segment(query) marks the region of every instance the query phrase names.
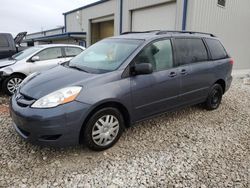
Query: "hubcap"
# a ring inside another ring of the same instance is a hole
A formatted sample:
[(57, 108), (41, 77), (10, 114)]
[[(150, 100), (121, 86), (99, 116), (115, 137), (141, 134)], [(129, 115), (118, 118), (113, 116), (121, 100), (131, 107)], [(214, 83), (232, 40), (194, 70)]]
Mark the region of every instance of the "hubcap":
[(117, 135), (119, 131), (119, 122), (117, 118), (115, 116), (111, 115), (105, 115), (98, 119), (94, 126), (93, 125), (92, 134), (92, 138), (95, 144), (99, 145), (100, 146), (106, 146), (113, 142)]
[(18, 88), (23, 80), (20, 78), (12, 78), (12, 80), (11, 78), (7, 84), (7, 88), (9, 92), (13, 94)]

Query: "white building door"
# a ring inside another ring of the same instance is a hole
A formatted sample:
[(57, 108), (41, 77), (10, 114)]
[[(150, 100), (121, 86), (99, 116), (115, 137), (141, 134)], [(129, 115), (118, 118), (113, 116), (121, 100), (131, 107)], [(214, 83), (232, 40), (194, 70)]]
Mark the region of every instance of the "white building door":
[(132, 11), (131, 28), (132, 31), (137, 31), (158, 30), (175, 30), (176, 22), (176, 2), (172, 3), (169, 3), (145, 8)]

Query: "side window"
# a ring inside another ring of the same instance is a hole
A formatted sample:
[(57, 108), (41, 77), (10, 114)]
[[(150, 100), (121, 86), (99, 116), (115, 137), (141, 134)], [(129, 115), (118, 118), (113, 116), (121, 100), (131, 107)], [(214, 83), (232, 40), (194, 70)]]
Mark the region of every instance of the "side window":
[(38, 53), (36, 56), (39, 56), (40, 60), (41, 61), (53, 59), (62, 58), (62, 53), (61, 48), (49, 48), (47, 49), (46, 49)]
[(228, 55), (227, 54), (224, 48), (220, 42), (219, 40), (213, 39), (205, 39), (206, 42), (210, 50), (211, 54), (213, 60), (224, 59), (222, 58), (227, 58)]
[(171, 40), (161, 40), (163, 41), (158, 41), (151, 44), (143, 49), (140, 53), (135, 59), (134, 62), (137, 63), (148, 63), (152, 64), (154, 71), (158, 71), (168, 69), (173, 67), (172, 44), (171, 46)]
[(81, 48), (71, 47), (66, 47), (64, 48), (65, 50), (66, 56), (69, 57), (73, 57), (79, 54), (83, 51)]
[(1, 36), (0, 34), (0, 47), (9, 47), (9, 44), (7, 38), (5, 36)]
[(202, 40), (203, 39), (195, 38), (180, 38), (182, 39), (176, 38), (175, 40), (176, 54), (176, 58), (179, 65), (189, 64), (192, 63), (206, 61), (208, 60), (208, 54), (205, 46)]

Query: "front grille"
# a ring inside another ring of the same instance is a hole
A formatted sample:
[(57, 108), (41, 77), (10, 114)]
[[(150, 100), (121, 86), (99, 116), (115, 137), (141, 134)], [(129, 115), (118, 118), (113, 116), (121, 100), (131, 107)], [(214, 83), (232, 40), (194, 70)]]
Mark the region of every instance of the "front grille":
[(44, 140), (53, 141), (58, 139), (63, 135), (58, 135), (60, 134), (56, 135), (45, 135), (40, 137), (40, 140)]
[(22, 107), (26, 107), (29, 106), (35, 102), (35, 99), (32, 98), (20, 93), (19, 92), (16, 96), (16, 100), (18, 105)]

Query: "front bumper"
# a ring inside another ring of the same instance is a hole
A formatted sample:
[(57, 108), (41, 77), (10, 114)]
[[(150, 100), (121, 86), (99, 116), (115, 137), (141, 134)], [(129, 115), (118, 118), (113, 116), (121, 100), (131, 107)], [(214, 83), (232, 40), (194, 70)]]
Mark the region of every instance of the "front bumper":
[(79, 144), (79, 139), (81, 128), (86, 117), (89, 109), (90, 105), (76, 101), (63, 105), (54, 108), (46, 109), (34, 109), (29, 106), (25, 107), (20, 106), (17, 102), (15, 98), (16, 94), (11, 98), (10, 107), (10, 114), (13, 121), (13, 125), (17, 133), (24, 139), (34, 144), (45, 146), (60, 147), (71, 146)]
[(3, 78), (3, 73), (4, 72), (0, 71), (0, 84), (2, 82)]

